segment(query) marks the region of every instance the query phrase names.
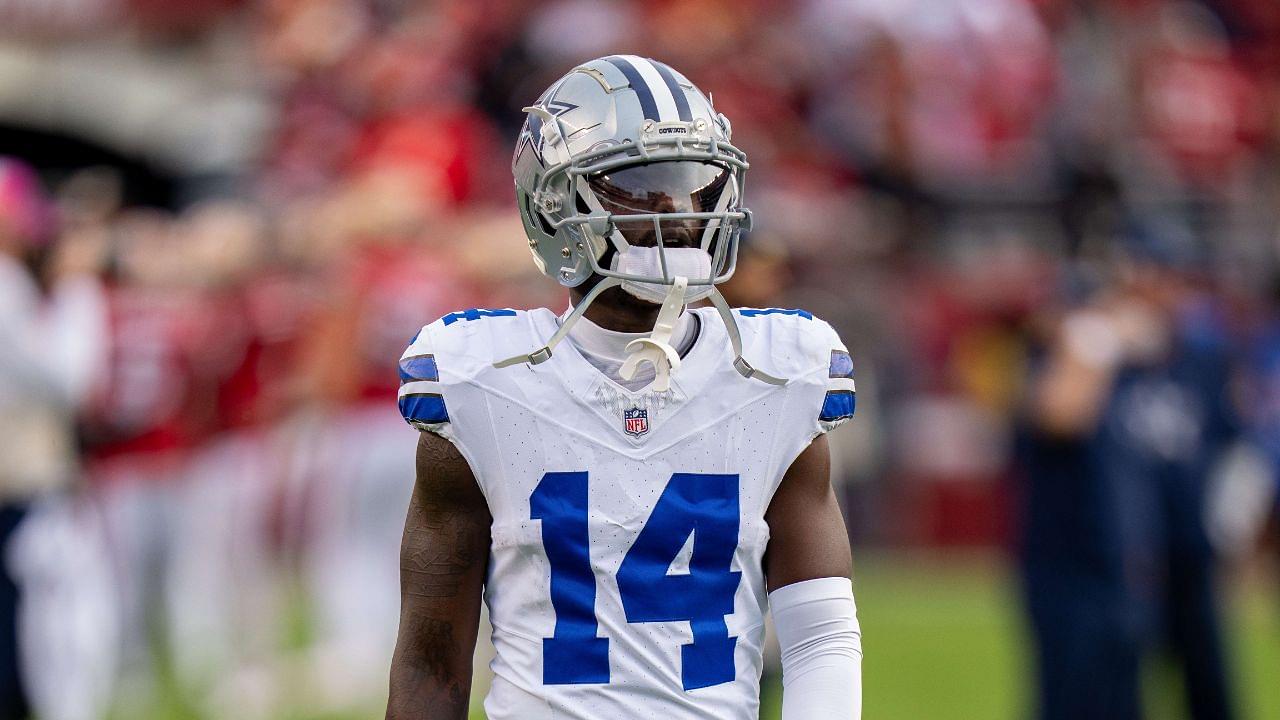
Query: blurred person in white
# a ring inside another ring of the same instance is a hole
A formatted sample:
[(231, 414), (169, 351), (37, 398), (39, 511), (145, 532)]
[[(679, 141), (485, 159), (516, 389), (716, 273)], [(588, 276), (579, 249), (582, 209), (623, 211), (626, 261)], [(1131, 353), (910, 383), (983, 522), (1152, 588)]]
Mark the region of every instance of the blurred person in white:
[(1034, 369), (1024, 456), (1027, 484), (1022, 560), (1026, 595), (1039, 665), (1039, 716), (1043, 719), (1133, 720), (1142, 716), (1139, 683), (1141, 668), (1157, 651), (1169, 651), (1182, 671), (1189, 715), (1195, 720), (1228, 720), (1234, 716), (1215, 587), (1216, 558), (1206, 521), (1212, 472), (1239, 439), (1238, 413), (1228, 388), (1234, 370), (1223, 314), (1203, 284), (1204, 248), (1184, 226), (1163, 217), (1133, 223), (1115, 265), (1116, 275), (1081, 306), (1064, 314), (1042, 362)]
[(89, 245), (53, 243), (53, 209), (32, 169), (14, 158), (0, 158), (0, 551), (0, 718), (25, 718), (31, 709), (45, 716), (66, 717), (41, 702), (48, 687), (30, 672), (33, 659), (38, 663), (43, 653), (30, 645), (47, 641), (31, 630), (33, 600), (24, 595), (44, 568), (31, 566), (21, 549), (25, 521), (33, 515), (40, 499), (68, 486), (77, 475), (74, 421), (105, 351), (105, 312), (101, 287), (93, 275), (97, 255)]

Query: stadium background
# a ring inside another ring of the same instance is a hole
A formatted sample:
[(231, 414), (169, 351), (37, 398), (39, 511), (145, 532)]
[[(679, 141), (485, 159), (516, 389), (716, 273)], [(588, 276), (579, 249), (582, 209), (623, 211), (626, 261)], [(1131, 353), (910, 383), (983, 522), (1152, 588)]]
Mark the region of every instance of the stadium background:
[[(320, 0), (0, 0), (0, 152), (36, 167), (49, 200), (5, 193), (0, 219), (36, 227), (40, 279), (98, 277), (109, 315), (103, 342), (82, 347), (95, 374), (77, 399), (73, 476), (35, 503), (33, 529), (5, 552), (42, 595), (33, 621), (53, 649), (31, 660), (43, 678), (31, 694), (54, 718), (350, 718), (379, 716), (396, 623), (398, 539), (412, 476), (413, 432), (396, 416), (394, 359), (420, 325), (455, 309), (566, 304), (565, 294), (533, 270), (513, 206), (508, 163), (524, 106), (576, 61), (626, 51), (663, 59), (711, 93), (752, 161), (747, 198), (758, 219), (730, 294), (736, 305), (803, 307), (831, 321), (850, 345), (859, 376), (858, 417), (837, 439), (837, 479), (854, 540), (857, 592), (864, 633), (867, 718), (1018, 718), (1031, 712), (1034, 674), (1014, 563), (1022, 486), (1013, 452), (1032, 348), (1049, 319), (1105, 278), (1130, 220), (1195, 245), (1196, 269), (1245, 374), (1280, 317), (1280, 6), (1270, 0), (698, 0), (679, 2)], [(1268, 494), (1216, 506), (1233, 683), (1245, 717), (1280, 717), (1280, 626)], [(1156, 664), (1145, 681), (1152, 718), (1182, 717), (1172, 672)], [(1276, 397), (1253, 394), (1251, 418), (1275, 411)], [(774, 713), (779, 692), (771, 677), (764, 718)], [(1257, 423), (1261, 446), (1276, 428)]]

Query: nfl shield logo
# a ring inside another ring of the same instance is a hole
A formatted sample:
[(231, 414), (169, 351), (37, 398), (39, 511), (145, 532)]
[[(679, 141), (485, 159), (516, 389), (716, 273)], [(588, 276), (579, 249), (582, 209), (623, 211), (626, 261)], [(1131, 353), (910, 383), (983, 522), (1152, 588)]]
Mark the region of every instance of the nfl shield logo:
[(647, 433), (649, 429), (648, 422), (648, 410), (634, 407), (624, 411), (624, 429), (627, 434), (638, 437)]

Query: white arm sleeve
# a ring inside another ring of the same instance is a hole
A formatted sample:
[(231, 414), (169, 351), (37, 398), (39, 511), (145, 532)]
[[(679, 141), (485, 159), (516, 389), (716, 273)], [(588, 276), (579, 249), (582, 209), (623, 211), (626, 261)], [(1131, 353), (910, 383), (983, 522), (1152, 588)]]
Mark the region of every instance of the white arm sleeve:
[(815, 718), (838, 720), (859, 720), (861, 716), (862, 693), (861, 682), (861, 637), (851, 583), (848, 578), (830, 577), (799, 582), (779, 588), (769, 594), (771, 610), (780, 645), (783, 674), (783, 720), (809, 720)]

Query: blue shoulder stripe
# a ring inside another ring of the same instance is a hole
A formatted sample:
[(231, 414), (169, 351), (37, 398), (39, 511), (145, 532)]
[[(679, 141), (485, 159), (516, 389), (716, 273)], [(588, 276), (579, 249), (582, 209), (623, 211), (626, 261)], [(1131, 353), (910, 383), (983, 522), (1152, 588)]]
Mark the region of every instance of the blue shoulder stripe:
[(854, 376), (854, 370), (852, 361), (850, 356), (846, 351), (832, 349), (830, 359), (829, 378), (845, 378), (852, 379)]
[(843, 419), (853, 416), (855, 409), (855, 395), (852, 391), (844, 390), (840, 391), (827, 391), (819, 417), (819, 420), (829, 422)]
[(742, 317), (753, 317), (776, 314), (798, 316), (809, 320), (813, 320), (813, 315), (807, 311), (800, 309), (792, 309), (770, 308), (759, 309), (751, 308), (743, 308), (738, 311)]
[(442, 317), (443, 324), (447, 326), (461, 320), (473, 321), (488, 317), (517, 316), (516, 310), (506, 309), (489, 309), (473, 308), (463, 311), (450, 313)]
[(430, 354), (423, 354), (402, 359), (399, 364), (399, 376), (401, 384), (416, 381), (439, 381), (439, 374), (434, 355)]
[(434, 424), (449, 422), (449, 418), (444, 399), (440, 394), (408, 394), (400, 397), (398, 403), (401, 414), (407, 421)]

